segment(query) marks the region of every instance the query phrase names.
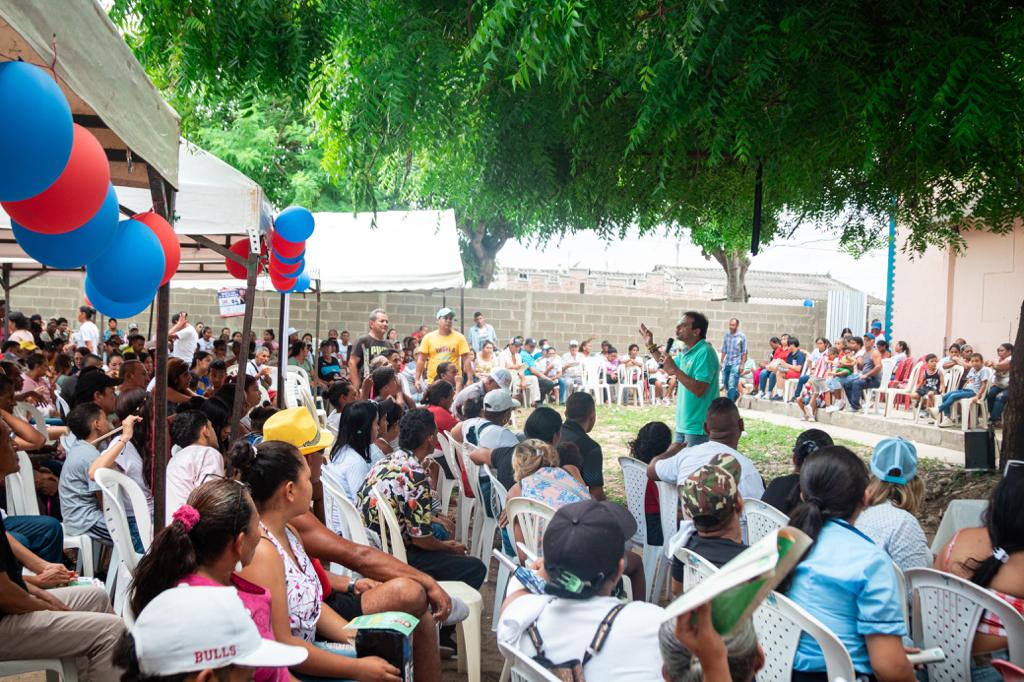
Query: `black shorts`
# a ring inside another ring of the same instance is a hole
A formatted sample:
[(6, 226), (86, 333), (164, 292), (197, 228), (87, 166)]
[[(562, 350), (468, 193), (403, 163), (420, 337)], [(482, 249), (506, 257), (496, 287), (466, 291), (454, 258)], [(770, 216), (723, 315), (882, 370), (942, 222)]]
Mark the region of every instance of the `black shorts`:
[(929, 392), (936, 392), (931, 389), (923, 386), (916, 389), (916, 393), (921, 397), (927, 396)]
[(361, 602), (362, 594), (350, 594), (346, 592), (332, 591), (332, 593), (323, 601), (343, 618), (347, 620), (351, 620), (363, 614)]

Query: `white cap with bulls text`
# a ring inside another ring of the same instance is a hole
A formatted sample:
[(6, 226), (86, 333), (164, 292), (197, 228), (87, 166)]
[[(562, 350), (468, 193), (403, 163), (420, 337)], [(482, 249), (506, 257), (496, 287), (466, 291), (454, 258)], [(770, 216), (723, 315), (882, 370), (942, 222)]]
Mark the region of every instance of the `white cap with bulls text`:
[(286, 645), (261, 637), (253, 620), (233, 587), (181, 586), (164, 591), (153, 599), (139, 615), (131, 632), (141, 673), (151, 676), (165, 676), (211, 669), (225, 668), (231, 665), (256, 668), (276, 668), (293, 666), (305, 660), (308, 654), (304, 648)]

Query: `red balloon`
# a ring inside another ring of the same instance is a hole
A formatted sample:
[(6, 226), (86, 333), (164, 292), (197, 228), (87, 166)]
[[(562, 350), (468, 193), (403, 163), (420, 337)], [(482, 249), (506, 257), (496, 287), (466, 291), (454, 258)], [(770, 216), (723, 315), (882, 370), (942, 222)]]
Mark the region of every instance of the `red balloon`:
[(282, 293), (289, 291), (294, 287), (296, 280), (293, 276), (292, 278), (283, 277), (272, 271), (270, 274), (270, 278), (273, 285), (276, 290)]
[(179, 241), (171, 225), (160, 215), (152, 211), (134, 214), (133, 219), (143, 223), (153, 231), (160, 241), (163, 248), (165, 259), (165, 269), (161, 284), (166, 284), (176, 272), (180, 263), (181, 250)]
[[(238, 279), (247, 280), (247, 271), (246, 267), (229, 258), (225, 258), (225, 265), (230, 275)], [(230, 250), (243, 258), (248, 258), (249, 252), (249, 239), (245, 238), (236, 242), (230, 246)], [(261, 255), (266, 255), (266, 244), (261, 242)]]
[(305, 269), (305, 262), (301, 261), (295, 264), (286, 264), (275, 260), (272, 254), (271, 258), (270, 271), (282, 278), (291, 278), (296, 277)]
[(291, 259), (300, 256), (305, 249), (305, 242), (290, 242), (281, 237), (279, 233), (274, 231), (271, 239), (273, 251), (282, 257)]
[(74, 123), (74, 138), (70, 157), (62, 173), (51, 186), (39, 194), (21, 201), (3, 203), (4, 209), (15, 222), (29, 230), (46, 234), (64, 234), (82, 226), (96, 214), (107, 195), (110, 181), (110, 170), (105, 151), (99, 141), (84, 127)]

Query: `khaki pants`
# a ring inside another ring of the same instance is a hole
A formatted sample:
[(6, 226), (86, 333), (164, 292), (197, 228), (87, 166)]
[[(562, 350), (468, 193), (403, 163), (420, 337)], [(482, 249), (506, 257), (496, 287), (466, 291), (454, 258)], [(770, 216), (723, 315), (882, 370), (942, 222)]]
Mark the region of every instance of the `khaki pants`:
[(120, 673), (112, 666), (112, 653), (125, 628), (123, 621), (111, 612), (109, 601), (104, 589), (96, 587), (72, 587), (51, 589), (50, 593), (68, 606), (72, 611), (40, 611), (17, 615), (6, 615), (0, 618), (0, 660), (76, 657), (81, 681), (104, 682), (119, 679)]
[(524, 378), (517, 373), (512, 373), (512, 393), (514, 398), (522, 387), (524, 394), (524, 406), (530, 406), (541, 400), (541, 395), (538, 380), (536, 376), (531, 375)]

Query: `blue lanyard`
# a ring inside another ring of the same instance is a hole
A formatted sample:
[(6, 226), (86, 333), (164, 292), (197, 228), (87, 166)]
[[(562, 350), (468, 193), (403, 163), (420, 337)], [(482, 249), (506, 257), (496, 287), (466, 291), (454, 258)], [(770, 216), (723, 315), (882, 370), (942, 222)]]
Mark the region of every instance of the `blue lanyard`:
[(872, 544), (875, 544), (871, 538), (861, 531), (857, 529), (846, 521), (842, 519), (837, 519), (835, 518), (830, 520), (839, 525), (847, 529), (860, 536)]

